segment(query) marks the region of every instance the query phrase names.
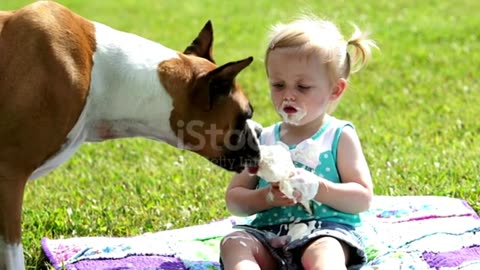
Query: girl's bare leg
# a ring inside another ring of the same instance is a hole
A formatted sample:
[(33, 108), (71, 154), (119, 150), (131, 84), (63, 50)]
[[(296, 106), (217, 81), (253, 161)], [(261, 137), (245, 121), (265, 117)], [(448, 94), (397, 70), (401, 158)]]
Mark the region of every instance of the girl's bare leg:
[(220, 245), (220, 254), (225, 270), (263, 270), (276, 269), (276, 262), (273, 257), (260, 241), (246, 232), (242, 231), (236, 231), (224, 237)]
[(303, 266), (305, 270), (339, 270), (346, 269), (346, 262), (348, 262), (349, 252), (349, 247), (336, 239), (331, 237), (323, 237), (316, 240), (306, 248), (302, 256), (301, 261)]

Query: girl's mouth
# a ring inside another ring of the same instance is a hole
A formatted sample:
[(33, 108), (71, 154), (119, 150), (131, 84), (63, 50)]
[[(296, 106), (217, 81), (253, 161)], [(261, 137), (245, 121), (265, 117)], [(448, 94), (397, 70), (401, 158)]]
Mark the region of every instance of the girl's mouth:
[(306, 110), (301, 107), (299, 108), (294, 106), (290, 104), (282, 104), (281, 109), (277, 111), (281, 116), (284, 122), (295, 125), (299, 125), (302, 120), (306, 115)]
[(288, 114), (293, 114), (297, 112), (298, 111), (295, 107), (289, 106), (285, 106), (283, 109), (284, 112)]

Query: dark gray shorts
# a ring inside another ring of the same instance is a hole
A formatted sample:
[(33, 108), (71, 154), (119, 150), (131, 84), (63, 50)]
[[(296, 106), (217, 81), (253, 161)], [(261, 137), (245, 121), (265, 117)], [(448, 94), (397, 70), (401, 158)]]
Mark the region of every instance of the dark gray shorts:
[(331, 222), (309, 221), (300, 222), (306, 224), (313, 222), (313, 226), (310, 224), (310, 232), (302, 235), (302, 237), (288, 242), (284, 245), (279, 247), (278, 242), (279, 237), (288, 235), (288, 224), (269, 226), (258, 228), (246, 225), (242, 225), (234, 226), (234, 228), (242, 229), (249, 233), (261, 242), (269, 251), (277, 261), (278, 265), (278, 269), (285, 270), (291, 270), (302, 269), (301, 258), (303, 251), (311, 242), (319, 238), (327, 236), (334, 238), (346, 244), (350, 247), (350, 258), (347, 266), (349, 270), (360, 269), (367, 261), (362, 239), (353, 226)]

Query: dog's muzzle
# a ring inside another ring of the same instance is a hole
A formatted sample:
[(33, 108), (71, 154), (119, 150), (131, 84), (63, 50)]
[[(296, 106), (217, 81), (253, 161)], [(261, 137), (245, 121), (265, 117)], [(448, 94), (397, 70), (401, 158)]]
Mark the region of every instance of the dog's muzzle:
[(259, 140), (259, 136), (261, 132), (261, 125), (260, 125), (252, 120), (247, 120), (247, 123), (244, 128), (239, 134), (236, 144), (231, 147), (225, 147), (223, 156), (218, 158), (210, 159), (211, 162), (229, 171), (233, 171), (238, 173), (242, 171), (246, 168), (254, 167), (258, 167), (258, 163), (260, 159)]

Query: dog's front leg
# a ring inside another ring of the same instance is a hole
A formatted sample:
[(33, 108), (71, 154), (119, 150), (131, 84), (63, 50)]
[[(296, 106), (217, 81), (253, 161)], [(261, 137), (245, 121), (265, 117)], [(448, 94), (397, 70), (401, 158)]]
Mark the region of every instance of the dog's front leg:
[(28, 177), (8, 178), (0, 174), (0, 270), (21, 270), (25, 269), (23, 249), (21, 241), (21, 214), (24, 190), (26, 181)]

